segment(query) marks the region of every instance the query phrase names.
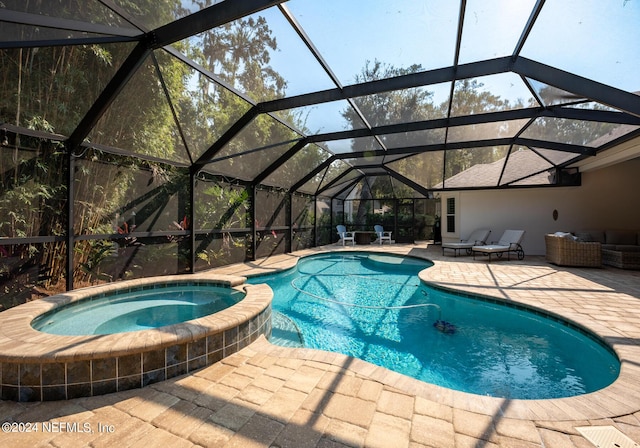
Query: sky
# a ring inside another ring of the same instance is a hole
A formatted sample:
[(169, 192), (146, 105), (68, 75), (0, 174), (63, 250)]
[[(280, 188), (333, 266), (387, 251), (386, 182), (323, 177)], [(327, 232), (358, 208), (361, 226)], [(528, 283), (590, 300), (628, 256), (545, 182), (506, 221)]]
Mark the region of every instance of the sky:
[[(398, 68), (420, 63), (427, 70), (453, 65), (460, 2), (449, 0), (370, 0), (366, 2), (350, 0), (290, 0), (284, 4), (303, 28), (342, 85), (352, 84), (367, 61), (379, 60)], [(640, 0), (547, 0), (521, 53), (525, 57), (625, 90), (640, 92)], [(511, 55), (536, 0), (468, 0), (460, 56), (460, 63)], [(272, 54), (271, 65), (288, 81), (287, 96), (336, 87), (275, 7), (259, 14), (266, 16), (278, 44), (279, 52)], [(504, 75), (481, 80), (497, 94), (512, 100), (528, 92), (517, 84), (518, 78)], [(344, 104), (324, 105), (321, 113), (308, 115), (311, 129), (335, 130), (336, 124), (327, 122), (332, 107), (339, 112)], [(433, 86), (440, 101), (447, 98), (449, 86)]]
[[(297, 19), (344, 85), (352, 83), (355, 74), (359, 73), (366, 60), (378, 59), (399, 67), (420, 63), (427, 69), (450, 66), (453, 62), (459, 7), (456, 1), (372, 0), (368, 2), (335, 0), (312, 1), (308, 0), (291, 0), (284, 4)], [(633, 80), (617, 80), (613, 77), (625, 78), (625, 73), (640, 66), (638, 43), (640, 39), (640, 0), (547, 0), (521, 55), (546, 63), (561, 64), (567, 69), (581, 70), (584, 76), (598, 76), (606, 83), (628, 89)], [(461, 63), (511, 54), (533, 7), (534, 0), (468, 0), (461, 53)], [(627, 70), (612, 70), (603, 66), (610, 62), (628, 65)], [(275, 29), (277, 39), (282, 27), (278, 23)], [(594, 59), (604, 62), (597, 68)], [(283, 35), (279, 45), (290, 37)]]

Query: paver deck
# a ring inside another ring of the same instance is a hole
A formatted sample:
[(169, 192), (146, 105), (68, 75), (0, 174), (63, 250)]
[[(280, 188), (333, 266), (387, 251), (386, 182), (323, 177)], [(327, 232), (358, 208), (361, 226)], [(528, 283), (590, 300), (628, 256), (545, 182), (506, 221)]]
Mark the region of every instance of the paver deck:
[[(422, 256), (434, 260), (435, 265), (421, 274), (423, 280), (447, 287), (529, 304), (553, 312), (591, 329), (612, 345), (623, 361), (621, 377), (612, 386), (585, 396), (554, 400), (508, 400), (462, 393), (427, 384), (340, 354), (275, 346), (262, 339), (216, 364), (193, 373), (140, 389), (101, 396), (57, 402), (28, 403), (0, 402), (2, 421), (14, 423), (0, 433), (1, 446), (24, 447), (46, 446), (145, 447), (312, 447), (322, 448), (352, 446), (386, 447), (594, 447), (576, 428), (597, 425), (614, 427), (636, 442), (640, 442), (640, 272), (615, 269), (561, 268), (546, 263), (542, 257), (527, 257), (521, 261), (491, 260), (442, 256), (439, 247), (420, 245), (371, 246), (371, 249)], [(300, 255), (323, 250), (319, 249), (215, 270), (227, 274), (261, 272), (291, 266)], [(336, 250), (354, 250), (335, 246)]]

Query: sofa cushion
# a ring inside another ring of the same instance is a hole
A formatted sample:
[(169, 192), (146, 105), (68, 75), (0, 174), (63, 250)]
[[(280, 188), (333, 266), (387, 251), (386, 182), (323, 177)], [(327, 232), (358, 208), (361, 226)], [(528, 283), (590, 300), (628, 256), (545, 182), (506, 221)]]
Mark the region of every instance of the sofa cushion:
[(605, 232), (598, 230), (583, 230), (576, 232), (577, 241), (588, 242), (596, 242), (605, 243)]
[(623, 245), (635, 245), (637, 242), (637, 236), (635, 231), (613, 230), (606, 230), (606, 244)]
[(615, 245), (613, 250), (617, 251), (626, 252), (640, 252), (640, 246), (634, 245)]
[(560, 231), (556, 232), (552, 235), (552, 236), (570, 239), (571, 240), (576, 241), (579, 239), (578, 238), (569, 232), (565, 232)]

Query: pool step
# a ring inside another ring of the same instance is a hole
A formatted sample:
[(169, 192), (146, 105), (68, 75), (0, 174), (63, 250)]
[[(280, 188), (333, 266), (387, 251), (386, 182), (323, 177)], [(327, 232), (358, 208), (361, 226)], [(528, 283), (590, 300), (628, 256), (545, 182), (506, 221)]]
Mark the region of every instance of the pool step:
[(305, 347), (302, 338), (302, 337), (297, 326), (290, 318), (279, 312), (273, 311), (272, 314), (272, 333), (269, 340), (272, 344), (286, 347), (299, 348)]

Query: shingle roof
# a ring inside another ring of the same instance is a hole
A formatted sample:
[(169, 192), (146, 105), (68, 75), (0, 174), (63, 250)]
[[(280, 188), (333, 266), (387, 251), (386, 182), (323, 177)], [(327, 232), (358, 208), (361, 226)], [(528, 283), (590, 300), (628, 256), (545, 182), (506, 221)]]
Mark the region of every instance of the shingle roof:
[(524, 149), (513, 152), (506, 157), (491, 163), (475, 165), (446, 179), (443, 184), (436, 185), (435, 188), (460, 189), (482, 187), (492, 187), (514, 183), (520, 185), (550, 185), (549, 170), (553, 169), (553, 165), (542, 157), (531, 150)]

